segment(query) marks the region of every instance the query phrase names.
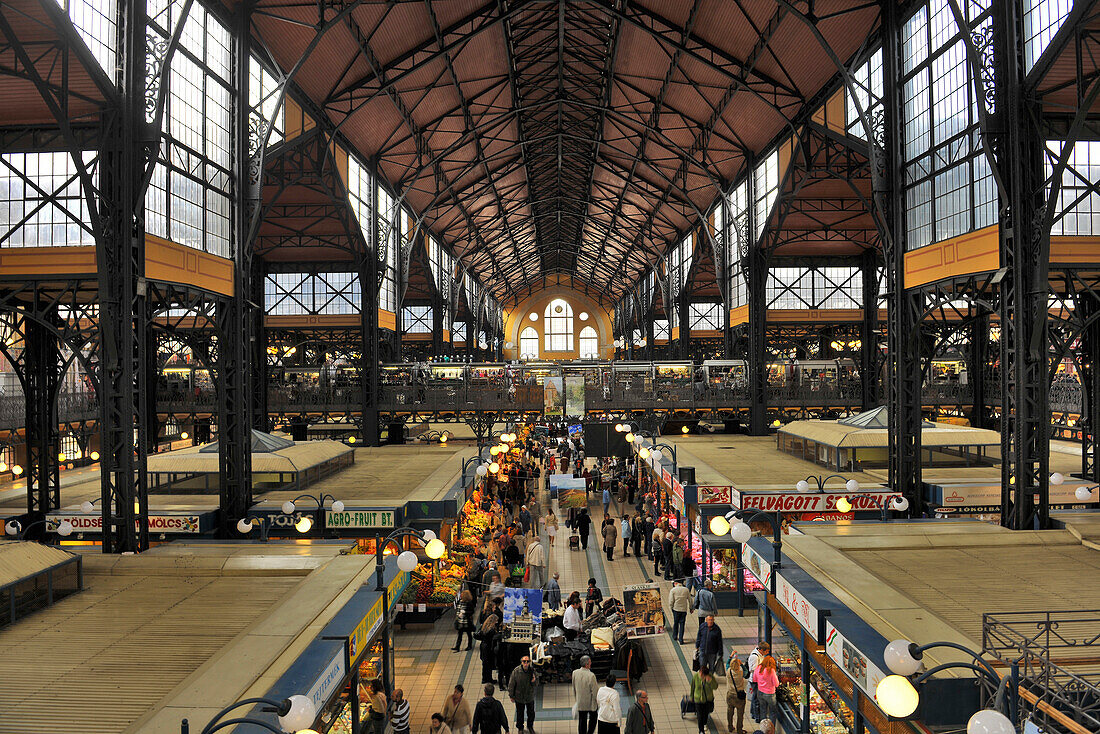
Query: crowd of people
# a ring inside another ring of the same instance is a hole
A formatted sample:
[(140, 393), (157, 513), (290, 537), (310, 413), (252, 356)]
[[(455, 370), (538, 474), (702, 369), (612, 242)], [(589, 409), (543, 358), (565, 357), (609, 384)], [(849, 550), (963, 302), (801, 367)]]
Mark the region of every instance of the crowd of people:
[[(515, 666), (506, 654), (503, 602), (507, 583), (543, 589), (545, 608), (563, 609), (562, 626), (567, 640), (578, 639), (585, 619), (602, 604), (605, 594), (593, 577), (584, 591), (573, 590), (564, 600), (557, 571), (547, 577), (548, 553), (540, 538), (540, 529), (553, 548), (562, 524), (579, 536), (579, 547), (586, 549), (593, 534), (599, 539), (606, 559), (611, 563), (621, 540), (623, 557), (644, 557), (653, 563), (654, 573), (674, 582), (665, 607), (672, 612), (671, 636), (678, 644), (685, 644), (687, 615), (695, 612), (698, 622), (688, 695), (700, 733), (704, 732), (714, 710), (720, 678), (726, 678), (727, 730), (732, 734), (744, 734), (745, 706), (765, 734), (775, 731), (777, 713), (775, 692), (778, 685), (777, 664), (763, 641), (743, 660), (737, 650), (727, 650), (717, 618), (719, 610), (710, 582), (701, 580), (685, 542), (661, 513), (656, 494), (639, 487), (632, 464), (601, 459), (593, 468), (586, 465), (582, 440), (566, 437), (556, 440), (522, 442), (522, 458), (510, 467), (507, 480), (495, 482), (495, 492), (485, 493), (484, 502), (494, 521), (482, 537), (455, 609), (456, 651), (470, 650), (476, 639), (482, 668), (482, 697), (472, 705), (459, 684), (431, 717), (430, 734), (510, 734), (513, 722), (517, 734), (535, 731), (535, 700), (541, 677), (527, 654)], [(624, 718), (614, 675), (600, 684), (592, 670), (592, 660), (586, 656), (571, 675), (578, 734), (654, 734), (656, 729), (646, 690), (636, 690)], [(586, 507), (571, 513), (561, 522), (551, 506), (540, 515), (540, 478), (559, 470), (584, 478), (587, 491), (600, 498), (604, 514), (598, 528)], [(408, 732), (408, 703), (399, 689), (388, 703), (376, 680), (360, 694), (369, 702), (371, 734), (382, 734), (387, 719), (396, 734)], [(512, 721), (495, 693), (504, 691), (515, 710)], [(612, 502), (634, 509), (615, 518), (611, 513)]]

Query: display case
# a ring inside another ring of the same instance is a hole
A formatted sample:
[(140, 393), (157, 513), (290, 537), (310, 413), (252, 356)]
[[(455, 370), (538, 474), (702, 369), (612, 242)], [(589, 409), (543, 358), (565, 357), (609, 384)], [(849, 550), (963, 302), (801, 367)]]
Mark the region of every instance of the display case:
[[(320, 734), (357, 734), (352, 727), (352, 686), (355, 682), (351, 682), (345, 689), (320, 715), (321, 729)], [(365, 687), (369, 682), (381, 676), (382, 672), (383, 646), (379, 638), (370, 647), (359, 663), (359, 679)], [(359, 704), (359, 720), (364, 723), (368, 717), (368, 703), (362, 700)]]
[(719, 536), (705, 533), (702, 537), (704, 552), (701, 567), (705, 576), (711, 579), (716, 597), (721, 608), (752, 609), (758, 607), (755, 592), (764, 590), (763, 586), (750, 571), (740, 564), (740, 545), (736, 543), (727, 535)]
[(801, 672), (803, 668), (801, 654), (797, 644), (780, 630), (773, 640), (774, 646), (773, 651), (778, 665), (780, 686), (777, 690), (777, 704), (786, 708), (788, 717), (796, 722), (802, 718), (803, 707), (807, 707), (811, 734), (854, 734), (854, 717), (852, 711), (841, 699), (831, 684), (812, 667), (808, 666), (810, 673), (808, 682), (802, 679)]

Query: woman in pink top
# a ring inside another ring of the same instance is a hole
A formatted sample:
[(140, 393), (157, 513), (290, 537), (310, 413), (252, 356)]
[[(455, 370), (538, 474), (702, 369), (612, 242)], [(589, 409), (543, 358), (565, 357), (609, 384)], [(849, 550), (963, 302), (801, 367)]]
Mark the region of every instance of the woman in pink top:
[(777, 707), (775, 691), (779, 684), (776, 660), (769, 655), (762, 658), (752, 674), (752, 680), (757, 686), (757, 695), (759, 699), (760, 712), (764, 718), (771, 721), (773, 732), (777, 724)]

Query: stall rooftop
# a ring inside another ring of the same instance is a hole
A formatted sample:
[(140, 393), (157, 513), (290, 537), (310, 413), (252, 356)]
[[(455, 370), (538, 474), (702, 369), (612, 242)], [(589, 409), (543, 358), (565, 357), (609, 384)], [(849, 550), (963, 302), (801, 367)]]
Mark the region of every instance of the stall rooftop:
[(351, 595), (373, 576), (373, 557), (343, 554), (351, 546), (341, 543), (271, 543), (265, 544), (168, 544), (135, 556), (84, 554), (85, 590), (0, 630), (0, 647), (9, 652), (0, 658), (0, 733), (33, 731), (132, 732), (176, 734), (185, 716), (197, 731), (224, 706), (239, 699), (254, 683), (306, 645)]
[[(782, 551), (887, 639), (905, 638), (920, 643), (950, 640), (981, 651), (983, 615), (1008, 612), (1100, 610), (1100, 553), (1068, 530), (1012, 531), (987, 523), (969, 521), (799, 523), (795, 527), (805, 535), (793, 534), (785, 538)], [(939, 649), (926, 653), (926, 667), (964, 659), (961, 653)], [(1081, 652), (1095, 657), (1096, 647)]]

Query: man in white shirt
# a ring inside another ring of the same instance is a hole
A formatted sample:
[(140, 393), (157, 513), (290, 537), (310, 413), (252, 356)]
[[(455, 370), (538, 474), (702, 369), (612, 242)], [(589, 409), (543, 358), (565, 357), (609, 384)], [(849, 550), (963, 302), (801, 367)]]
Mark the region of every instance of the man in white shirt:
[(576, 640), (582, 628), (581, 623), (582, 618), (580, 608), (580, 601), (575, 599), (574, 603), (567, 606), (563, 618), (563, 623), (567, 640), (571, 641)]
[(763, 658), (770, 654), (770, 647), (766, 641), (760, 641), (748, 657), (746, 663), (749, 673), (748, 679), (749, 683), (750, 707), (750, 716), (757, 717), (752, 720), (759, 720), (760, 710), (759, 701), (756, 684), (752, 682), (752, 675), (758, 665)]

